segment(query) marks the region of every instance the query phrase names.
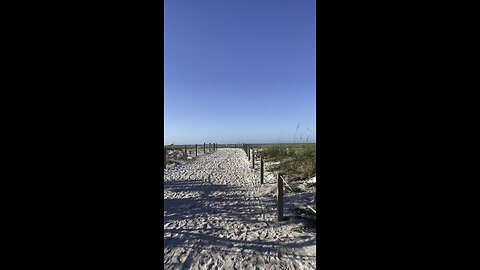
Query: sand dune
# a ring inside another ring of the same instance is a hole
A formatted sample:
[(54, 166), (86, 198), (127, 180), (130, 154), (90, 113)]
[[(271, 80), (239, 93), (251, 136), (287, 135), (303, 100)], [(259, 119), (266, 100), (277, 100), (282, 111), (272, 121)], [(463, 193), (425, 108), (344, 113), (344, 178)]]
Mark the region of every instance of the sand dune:
[(164, 187), (164, 269), (316, 269), (315, 232), (303, 233), (293, 232), (292, 228), (299, 225), (299, 221), (276, 221), (275, 181), (273, 175), (266, 178), (264, 186), (259, 184), (258, 171), (252, 170), (245, 154), (242, 149), (220, 149), (186, 164), (169, 166), (165, 170)]

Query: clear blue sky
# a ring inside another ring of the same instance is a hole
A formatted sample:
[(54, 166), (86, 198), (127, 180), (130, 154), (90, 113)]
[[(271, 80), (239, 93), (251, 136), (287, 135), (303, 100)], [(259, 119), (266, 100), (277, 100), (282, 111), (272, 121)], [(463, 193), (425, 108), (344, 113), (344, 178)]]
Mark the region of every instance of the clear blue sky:
[(316, 5), (314, 0), (165, 0), (164, 57), (164, 144), (189, 144), (214, 142), (219, 143), (289, 143), (295, 140), (306, 142), (307, 134), (310, 142), (315, 142), (316, 130), (316, 13)]

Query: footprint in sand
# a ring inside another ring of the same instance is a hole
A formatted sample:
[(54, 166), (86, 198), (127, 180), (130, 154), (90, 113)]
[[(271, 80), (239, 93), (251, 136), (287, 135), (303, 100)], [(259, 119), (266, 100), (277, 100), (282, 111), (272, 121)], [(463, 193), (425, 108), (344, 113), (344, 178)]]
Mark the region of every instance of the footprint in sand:
[[(295, 244), (306, 241), (292, 234), (288, 227), (275, 222), (275, 194), (267, 190), (274, 189), (275, 181), (267, 182), (263, 186), (258, 185), (258, 172), (253, 174), (246, 156), (242, 149), (229, 149), (225, 148), (198, 158), (181, 166), (165, 168), (164, 216), (169, 218), (164, 224), (164, 229), (175, 230), (165, 233), (164, 263), (165, 269), (284, 269), (316, 269), (315, 250), (282, 245), (278, 239)], [(309, 256), (287, 256), (287, 254), (300, 254)], [(201, 181), (209, 176), (210, 182)], [(311, 235), (309, 239), (315, 239), (315, 235)], [(172, 240), (168, 241), (169, 236)]]

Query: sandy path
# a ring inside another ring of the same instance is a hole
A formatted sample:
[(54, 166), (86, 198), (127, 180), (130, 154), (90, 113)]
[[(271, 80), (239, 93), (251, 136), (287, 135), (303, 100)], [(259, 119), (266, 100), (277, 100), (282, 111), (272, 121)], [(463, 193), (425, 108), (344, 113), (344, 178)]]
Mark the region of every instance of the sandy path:
[(164, 269), (316, 269), (315, 233), (298, 233), (290, 230), (295, 224), (288, 221), (276, 222), (274, 183), (272, 181), (260, 186), (257, 173), (251, 169), (245, 153), (240, 149), (220, 149), (215, 152), (201, 157), (190, 163), (165, 169), (164, 188)]

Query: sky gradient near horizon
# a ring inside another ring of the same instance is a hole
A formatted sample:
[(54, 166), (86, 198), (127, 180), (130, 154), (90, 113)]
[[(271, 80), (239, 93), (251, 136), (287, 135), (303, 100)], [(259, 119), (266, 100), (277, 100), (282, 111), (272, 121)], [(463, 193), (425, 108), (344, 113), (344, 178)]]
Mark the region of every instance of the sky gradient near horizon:
[(315, 0), (165, 0), (164, 53), (164, 144), (197, 144), (213, 142), (220, 143), (281, 143), (304, 142), (316, 142), (316, 35)]

